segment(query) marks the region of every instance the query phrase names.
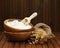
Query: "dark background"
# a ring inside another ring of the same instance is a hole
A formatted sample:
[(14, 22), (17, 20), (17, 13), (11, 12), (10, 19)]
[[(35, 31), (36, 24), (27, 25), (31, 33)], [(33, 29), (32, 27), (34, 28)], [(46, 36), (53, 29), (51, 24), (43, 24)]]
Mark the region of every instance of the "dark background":
[(3, 22), (5, 19), (12, 18), (17, 18), (22, 19), (27, 16), (30, 16), (33, 12), (37, 11), (35, 12), (38, 12), (38, 16), (34, 19), (33, 19), (31, 23), (34, 25), (38, 23), (43, 22), (49, 25), (50, 27), (51, 25), (52, 30), (56, 32), (60, 32), (60, 0), (0, 0), (0, 31), (3, 31)]

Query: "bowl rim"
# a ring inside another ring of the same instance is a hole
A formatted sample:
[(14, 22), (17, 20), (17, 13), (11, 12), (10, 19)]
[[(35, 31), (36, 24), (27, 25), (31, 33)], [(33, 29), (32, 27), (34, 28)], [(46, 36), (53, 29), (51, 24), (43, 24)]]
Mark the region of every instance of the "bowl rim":
[(28, 31), (32, 30), (30, 31), (34, 30), (33, 25), (30, 23), (30, 24), (32, 27), (29, 29), (21, 29), (23, 30), (15, 28), (14, 28), (10, 26), (7, 25), (6, 22), (16, 20), (21, 21), (21, 19), (17, 19), (13, 18), (15, 19), (8, 19), (4, 20), (4, 25), (12, 29), (22, 31)]

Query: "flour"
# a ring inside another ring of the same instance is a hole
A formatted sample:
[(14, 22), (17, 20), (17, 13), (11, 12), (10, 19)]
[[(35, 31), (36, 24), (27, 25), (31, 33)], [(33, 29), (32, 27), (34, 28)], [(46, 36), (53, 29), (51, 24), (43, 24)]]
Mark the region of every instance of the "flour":
[(23, 24), (25, 23), (19, 22), (18, 20), (14, 20), (10, 22), (5, 23), (7, 24), (6, 25), (10, 26), (10, 27), (18, 29), (23, 29), (21, 30), (25, 29), (29, 29), (33, 27), (32, 26), (28, 24), (28, 25)]

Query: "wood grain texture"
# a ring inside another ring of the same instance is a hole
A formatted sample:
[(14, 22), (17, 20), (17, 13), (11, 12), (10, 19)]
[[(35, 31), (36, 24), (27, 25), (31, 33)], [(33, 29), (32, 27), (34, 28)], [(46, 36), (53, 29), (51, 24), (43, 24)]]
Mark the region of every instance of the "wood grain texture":
[[(12, 41), (8, 41), (7, 38), (4, 35), (1, 34), (0, 36), (0, 48), (60, 48), (60, 37), (59, 37), (60, 36), (58, 32), (55, 32), (56, 37), (43, 44), (30, 44), (28, 42), (24, 41), (24, 42), (16, 42), (14, 41), (12, 42)], [(58, 36), (59, 35), (59, 36)]]
[(34, 19), (33, 19), (31, 23), (34, 25), (40, 22), (43, 22), (51, 26), (52, 30), (55, 31), (60, 31), (60, 0), (0, 0), (0, 29), (1, 27), (0, 31), (3, 31), (3, 21), (8, 18), (17, 18), (22, 19), (27, 16), (30, 16), (33, 12), (37, 11), (35, 12), (38, 12), (38, 16)]

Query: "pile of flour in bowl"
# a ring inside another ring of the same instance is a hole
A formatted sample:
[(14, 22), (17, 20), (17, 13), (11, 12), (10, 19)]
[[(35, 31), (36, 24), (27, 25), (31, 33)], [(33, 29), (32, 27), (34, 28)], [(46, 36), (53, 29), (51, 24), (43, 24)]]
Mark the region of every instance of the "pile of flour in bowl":
[(25, 29), (29, 29), (33, 27), (32, 26), (28, 24), (28, 25), (23, 24), (25, 23), (19, 22), (18, 20), (14, 20), (10, 22), (8, 22), (5, 24), (13, 28), (18, 29), (23, 29), (21, 30)]

